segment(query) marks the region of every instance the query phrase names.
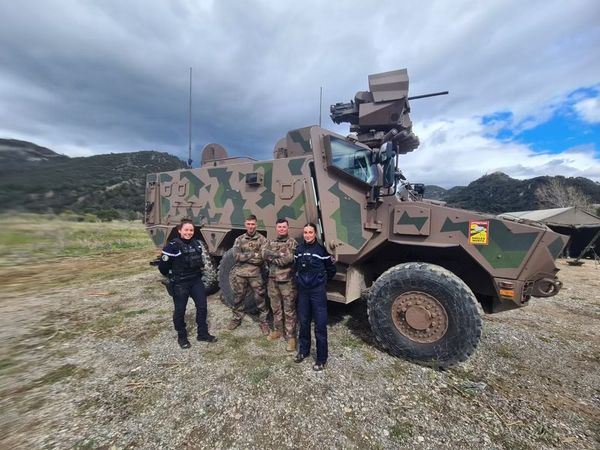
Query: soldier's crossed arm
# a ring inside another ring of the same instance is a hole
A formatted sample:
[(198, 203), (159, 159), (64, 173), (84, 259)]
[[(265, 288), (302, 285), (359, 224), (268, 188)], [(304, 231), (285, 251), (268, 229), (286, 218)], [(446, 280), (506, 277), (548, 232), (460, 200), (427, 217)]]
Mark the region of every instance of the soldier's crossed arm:
[(270, 242), (267, 242), (262, 248), (261, 254), (263, 259), (267, 262), (271, 262), (275, 256), (270, 246)]
[(238, 239), (236, 239), (234, 243), (233, 249), (233, 253), (235, 261), (238, 262), (246, 262), (249, 258), (249, 256), (244, 252), (243, 252), (242, 248)]
[(258, 249), (249, 249), (249, 252), (247, 253), (248, 257), (247, 261), (251, 263), (252, 264), (259, 265), (263, 263), (263, 259), (261, 251), (261, 247), (256, 248)]
[(287, 245), (280, 250), (282, 250), (274, 261), (277, 265), (282, 266), (286, 266), (292, 264), (294, 261), (294, 257), (295, 251), (297, 244), (295, 240), (291, 239)]

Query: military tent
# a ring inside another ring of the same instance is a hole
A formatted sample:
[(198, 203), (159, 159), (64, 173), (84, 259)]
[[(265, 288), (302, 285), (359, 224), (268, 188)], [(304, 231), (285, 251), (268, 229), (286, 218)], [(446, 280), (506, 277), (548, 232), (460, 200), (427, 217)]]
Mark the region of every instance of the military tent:
[(499, 217), (517, 220), (528, 220), (543, 223), (553, 230), (559, 233), (570, 236), (570, 240), (565, 251), (567, 257), (577, 258), (590, 242), (596, 238), (593, 246), (585, 254), (598, 256), (600, 245), (600, 238), (595, 237), (600, 231), (600, 218), (578, 207), (573, 207), (569, 207), (527, 211), (508, 212), (499, 215)]

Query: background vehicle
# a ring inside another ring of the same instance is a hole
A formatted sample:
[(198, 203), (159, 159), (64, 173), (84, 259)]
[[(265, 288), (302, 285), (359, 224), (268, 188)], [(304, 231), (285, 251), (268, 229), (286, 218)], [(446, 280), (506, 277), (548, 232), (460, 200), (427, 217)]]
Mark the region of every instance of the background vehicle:
[(351, 134), (346, 137), (314, 125), (290, 131), (274, 147), (272, 160), (264, 161), (229, 157), (222, 145), (210, 144), (203, 148), (201, 167), (148, 175), (146, 194), (146, 226), (155, 244), (160, 247), (175, 233), (174, 227), (183, 216), (192, 218), (197, 227), (197, 235), (205, 244), (208, 254), (206, 284), (212, 293), (221, 286), (224, 302), (231, 303), (229, 277), (233, 262), (230, 250), (236, 237), (244, 232), (244, 218), (251, 213), (258, 217), (258, 230), (270, 238), (275, 236), (275, 219), (288, 218), (291, 236), (301, 238), (304, 223), (318, 223), (320, 240), (336, 258), (338, 273), (328, 286), (328, 299), (346, 304), (366, 296), (370, 325), (379, 342), (392, 354), (421, 363), (445, 367), (464, 360), (474, 351), (482, 332), (478, 303), (489, 313), (524, 306), (532, 296), (543, 297), (555, 295), (561, 288), (554, 261), (566, 244), (567, 237), (554, 233), (545, 226), (513, 222), (469, 211), (449, 208), (438, 202), (423, 200), (423, 185), (410, 185), (398, 169), (398, 156), (414, 150), (419, 144), (409, 117), (408, 77), (405, 69), (369, 76), (369, 91), (358, 92), (353, 101), (331, 106), (331, 117), (336, 123), (349, 122)]

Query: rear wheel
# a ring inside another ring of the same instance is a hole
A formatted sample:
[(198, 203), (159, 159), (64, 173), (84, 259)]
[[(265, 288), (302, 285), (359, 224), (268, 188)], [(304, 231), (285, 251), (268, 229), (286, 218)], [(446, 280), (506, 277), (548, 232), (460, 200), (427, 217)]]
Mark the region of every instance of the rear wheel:
[[(228, 307), (233, 307), (234, 301), (234, 294), (231, 285), (231, 277), (234, 276), (233, 271), (234, 271), (235, 261), (233, 253), (233, 249), (229, 249), (223, 256), (220, 262), (218, 272), (218, 283), (220, 287), (222, 300)], [(251, 314), (259, 313), (258, 312), (254, 298), (253, 292), (249, 288), (244, 301), (244, 311)]]
[(436, 265), (421, 263), (406, 263), (392, 267), (380, 276), (373, 285), (368, 302), (368, 312), (370, 325), (379, 342), (393, 355), (405, 358), (419, 363), (436, 367), (448, 367), (465, 360), (474, 352), (481, 335), (481, 320), (475, 296), (465, 283), (450, 271)]

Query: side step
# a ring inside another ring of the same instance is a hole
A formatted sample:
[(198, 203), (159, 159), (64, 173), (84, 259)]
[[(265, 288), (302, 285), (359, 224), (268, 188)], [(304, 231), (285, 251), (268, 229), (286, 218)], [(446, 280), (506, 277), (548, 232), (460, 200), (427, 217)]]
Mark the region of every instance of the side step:
[(336, 302), (346, 304), (348, 303), (345, 296), (338, 292), (332, 291), (328, 291), (327, 294), (327, 300)]

